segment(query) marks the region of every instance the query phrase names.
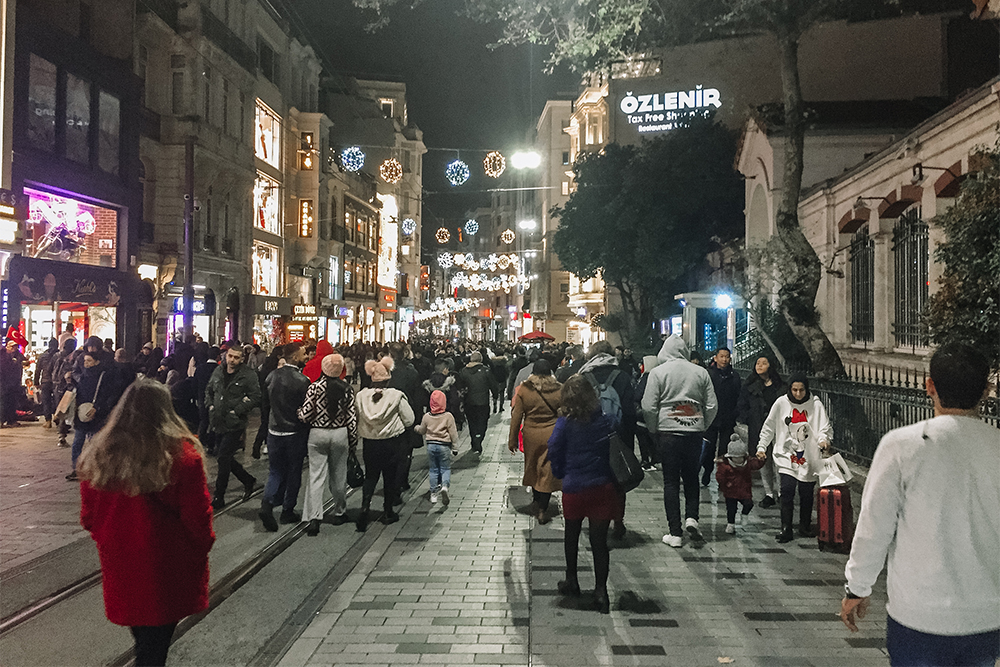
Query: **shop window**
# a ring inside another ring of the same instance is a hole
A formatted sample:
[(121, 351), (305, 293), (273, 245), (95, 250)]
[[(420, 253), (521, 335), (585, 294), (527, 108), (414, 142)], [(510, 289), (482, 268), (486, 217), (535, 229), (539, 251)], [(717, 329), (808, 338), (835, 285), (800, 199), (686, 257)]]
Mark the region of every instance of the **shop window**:
[(90, 204), (71, 198), (26, 188), (24, 192), (29, 197), (29, 219), (26, 229), (26, 255), (33, 257), (99, 266), (116, 267), (116, 250), (118, 215), (116, 210)]
[(280, 118), (258, 99), (255, 114), (255, 156), (277, 169), (281, 169), (280, 158)]
[(331, 255), (329, 259), (328, 274), (327, 295), (329, 299), (337, 299), (341, 296), (338, 294), (340, 269), (339, 268), (339, 258)]
[(373, 216), (368, 217), (368, 249), (374, 252), (377, 251), (378, 229), (378, 220)]
[(252, 259), (253, 269), (253, 289), (255, 294), (270, 296), (277, 296), (279, 288), (279, 262), (278, 257), (279, 251), (277, 247), (255, 241), (253, 247), (253, 255)]
[(376, 291), (376, 265), (372, 263), (369, 263), (367, 269), (367, 282), (366, 284), (368, 292), (373, 293)]
[(345, 240), (352, 242), (354, 241), (354, 227), (355, 223), (354, 220), (355, 212), (349, 209), (345, 209), (344, 219), (345, 235)]
[(355, 235), (354, 240), (357, 245), (362, 246), (366, 246), (367, 219), (365, 215), (356, 212), (355, 217)]
[(363, 292), (367, 289), (365, 280), (367, 271), (366, 273), (365, 263), (358, 261), (355, 265), (355, 290)]
[(913, 206), (901, 215), (893, 229), (892, 246), (894, 258), (895, 302), (895, 319), (893, 327), (897, 347), (926, 347), (929, 343), (926, 328), (923, 324), (923, 312), (927, 303), (929, 291), (929, 267), (928, 226), (922, 218), (920, 206)]
[(66, 84), (66, 158), (82, 164), (89, 164), (90, 158), (89, 131), (90, 127), (91, 91), (90, 82), (68, 73)]
[(851, 282), (852, 307), (851, 318), (851, 330), (852, 340), (857, 343), (874, 343), (874, 262), (875, 248), (874, 239), (869, 236), (867, 224), (854, 233), (850, 248)]
[(280, 186), (278, 182), (258, 172), (254, 190), (255, 214), (255, 226), (263, 230), (281, 236), (280, 215)]
[(98, 159), (99, 167), (105, 172), (116, 175), (119, 173), (120, 152), (120, 104), (118, 98), (102, 90), (99, 96), (99, 124)]
[(30, 59), (28, 102), (28, 120), (27, 137), (29, 142), (37, 148), (49, 151), (55, 151), (56, 98), (57, 78), (57, 70), (55, 65), (33, 54)]
[(354, 277), (354, 262), (350, 259), (346, 259), (344, 265), (344, 284), (345, 290), (353, 291), (355, 290)]

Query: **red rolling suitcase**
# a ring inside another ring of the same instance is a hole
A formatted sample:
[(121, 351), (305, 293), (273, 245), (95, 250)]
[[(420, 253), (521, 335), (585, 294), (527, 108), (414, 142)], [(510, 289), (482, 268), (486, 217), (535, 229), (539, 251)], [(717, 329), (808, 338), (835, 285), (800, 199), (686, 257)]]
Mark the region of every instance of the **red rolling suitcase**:
[(844, 486), (820, 488), (819, 495), (818, 518), (818, 545), (820, 550), (830, 550), (842, 553), (849, 553), (854, 531), (853, 512), (849, 487)]

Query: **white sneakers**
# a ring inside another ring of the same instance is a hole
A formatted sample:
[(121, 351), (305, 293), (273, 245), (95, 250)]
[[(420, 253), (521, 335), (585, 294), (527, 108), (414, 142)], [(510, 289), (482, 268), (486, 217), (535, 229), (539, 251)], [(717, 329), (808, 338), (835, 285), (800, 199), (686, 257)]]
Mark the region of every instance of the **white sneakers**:
[(682, 537), (669, 534), (665, 534), (662, 539), (663, 543), (674, 548), (680, 548), (683, 542)]
[(727, 525), (725, 529), (725, 533), (730, 534), (735, 534), (736, 530), (736, 525), (731, 523)]
[(430, 495), (430, 502), (435, 505), (438, 501), (439, 496), (438, 493), (432, 491)]
[(703, 537), (699, 529), (698, 520), (691, 518), (687, 518), (685, 522), (685, 529), (690, 539), (698, 542), (703, 541)]
[(441, 499), (444, 505), (446, 506), (450, 503), (449, 488), (448, 486), (442, 486), (441, 491)]

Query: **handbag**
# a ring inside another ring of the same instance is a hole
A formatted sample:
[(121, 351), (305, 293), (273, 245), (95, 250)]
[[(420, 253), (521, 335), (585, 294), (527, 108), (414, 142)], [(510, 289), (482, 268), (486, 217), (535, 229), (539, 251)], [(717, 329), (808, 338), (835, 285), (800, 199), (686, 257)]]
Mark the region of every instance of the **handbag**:
[(70, 414), (73, 408), (73, 404), (76, 396), (76, 392), (75, 388), (68, 388), (63, 394), (56, 408), (55, 417), (57, 421), (64, 419), (66, 415)]
[(853, 476), (846, 462), (841, 455), (838, 453), (822, 460), (822, 467), (819, 472), (819, 481), (820, 487), (827, 487), (843, 485), (851, 480)]
[(622, 493), (626, 493), (640, 485), (644, 478), (645, 474), (632, 448), (627, 447), (618, 433), (613, 431), (609, 435), (609, 458), (616, 488)]
[(87, 423), (93, 420), (97, 411), (95, 405), (101, 383), (105, 374), (103, 371), (99, 377), (99, 378), (92, 401), (79, 404), (77, 408), (77, 416), (81, 422)]
[(364, 482), (365, 473), (357, 457), (356, 452), (352, 449), (349, 453), (347, 465), (347, 485), (352, 488), (357, 488), (362, 486)]

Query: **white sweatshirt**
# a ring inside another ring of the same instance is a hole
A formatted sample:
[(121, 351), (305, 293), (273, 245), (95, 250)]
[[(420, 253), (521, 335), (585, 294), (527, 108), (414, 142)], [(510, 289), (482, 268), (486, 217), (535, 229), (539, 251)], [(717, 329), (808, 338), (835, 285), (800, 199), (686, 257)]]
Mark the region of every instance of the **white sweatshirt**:
[(821, 462), (810, 460), (809, 451), (818, 457), (820, 443), (832, 442), (833, 432), (823, 403), (814, 393), (803, 404), (793, 404), (787, 395), (780, 396), (773, 405), (761, 429), (757, 452), (762, 452), (774, 440), (773, 458), (779, 473), (790, 475), (803, 482), (811, 482), (817, 479)]
[(867, 597), (888, 556), (888, 614), (899, 623), (916, 631), (938, 635), (968, 635), (1000, 629), (1000, 430), (976, 419), (958, 416), (941, 416), (886, 433), (876, 451), (863, 493), (862, 506), (845, 575), (852, 594)]

